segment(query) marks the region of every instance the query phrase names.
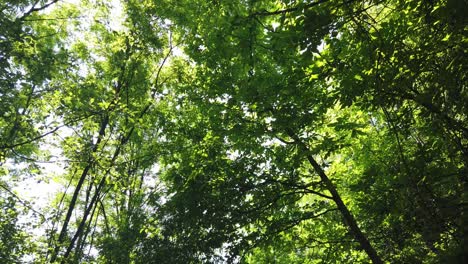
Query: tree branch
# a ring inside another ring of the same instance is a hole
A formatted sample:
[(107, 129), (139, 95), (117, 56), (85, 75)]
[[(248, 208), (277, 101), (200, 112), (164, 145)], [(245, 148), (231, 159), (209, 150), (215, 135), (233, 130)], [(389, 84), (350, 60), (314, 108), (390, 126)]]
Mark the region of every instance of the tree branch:
[(40, 7), (36, 7), (36, 6), (39, 2), (39, 0), (37, 0), (33, 5), (31, 9), (25, 13), (24, 13), (22, 17), (18, 18), (21, 20), (23, 20), (28, 16), (35, 12), (37, 12), (45, 9), (54, 4), (58, 2), (60, 0), (53, 0), (50, 2)]
[(252, 13), (249, 17), (263, 16), (267, 16), (278, 15), (293, 12), (298, 11), (301, 9), (307, 9), (321, 4), (330, 1), (328, 0), (318, 0), (318, 1), (307, 4), (301, 7), (299, 6), (285, 9), (273, 11), (265, 11), (267, 10)]
[(286, 130), (287, 134), (291, 137), (304, 152), (307, 159), (316, 172), (320, 177), (325, 186), (332, 195), (334, 201), (346, 221), (346, 223), (355, 237), (369, 257), (374, 264), (384, 264), (377, 252), (371, 244), (358, 225), (356, 220), (343, 201), (335, 186), (322, 168), (313, 157), (310, 153), (308, 146), (295, 134), (293, 130), (287, 128)]
[(33, 208), (30, 204), (30, 202), (25, 201), (17, 195), (6, 186), (4, 185), (0, 182), (0, 187), (9, 193), (19, 202), (24, 206), (29, 209), (36, 214), (38, 214), (41, 218), (43, 222), (47, 219), (46, 218), (45, 215), (44, 215)]

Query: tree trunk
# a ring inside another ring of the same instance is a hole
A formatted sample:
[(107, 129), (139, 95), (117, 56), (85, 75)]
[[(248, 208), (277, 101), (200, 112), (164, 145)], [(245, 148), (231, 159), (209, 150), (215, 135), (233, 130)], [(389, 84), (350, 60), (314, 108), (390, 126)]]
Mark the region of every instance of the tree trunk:
[[(383, 264), (383, 262), (363, 232), (362, 232), (355, 219), (344, 203), (334, 185), (328, 177), (322, 168), (310, 154), (307, 154), (307, 159), (321, 179), (327, 189), (331, 194), (333, 199), (351, 231), (355, 238), (359, 243), (374, 264)], [(309, 152), (308, 148), (292, 131), (288, 130), (289, 135), (305, 152)]]

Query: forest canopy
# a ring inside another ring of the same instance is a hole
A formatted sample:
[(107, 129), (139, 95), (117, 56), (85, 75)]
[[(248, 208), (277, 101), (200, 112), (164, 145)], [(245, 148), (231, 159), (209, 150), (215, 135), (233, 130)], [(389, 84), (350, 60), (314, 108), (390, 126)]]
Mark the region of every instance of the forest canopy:
[(467, 83), (468, 7), (467, 0), (241, 0), (125, 0), (0, 0), (0, 263), (378, 263), (468, 263), (468, 87)]

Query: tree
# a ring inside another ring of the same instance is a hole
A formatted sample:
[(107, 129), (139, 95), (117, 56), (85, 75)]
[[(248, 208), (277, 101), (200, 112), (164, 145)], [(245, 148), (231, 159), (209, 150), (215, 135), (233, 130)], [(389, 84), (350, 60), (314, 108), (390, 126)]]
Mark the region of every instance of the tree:
[[(248, 263), (367, 263), (460, 262), (466, 260), (466, 241), (467, 112), (465, 60), (466, 3), (462, 1), (308, 1), (147, 1), (125, 1), (114, 7), (115, 1), (84, 1), (79, 5), (50, 1), (1, 2), (0, 69), (0, 152), (2, 193), (0, 203), (5, 217), (0, 219), (1, 235), (19, 243), (1, 244), (0, 253), (13, 252), (11, 261), (127, 263), (243, 262)], [(51, 180), (50, 172), (41, 165), (47, 163), (62, 168), (53, 179), (64, 186), (43, 213), (44, 236), (33, 235), (35, 228), (15, 224), (18, 218), (40, 218), (20, 210), (19, 204), (30, 205), (14, 192), (15, 173), (5, 169), (23, 170), (30, 177)]]
[[(226, 118), (213, 117), (208, 124), (224, 124), (225, 133), (219, 136), (240, 152), (257, 148), (268, 149), (268, 142), (276, 138), (284, 144), (296, 145), (303, 151), (330, 157), (325, 162), (337, 162), (336, 157), (345, 154), (349, 136), (365, 134), (361, 128), (372, 126), (379, 130), (382, 123), (387, 125), (385, 132), (393, 143), (387, 152), (401, 154), (393, 156), (398, 167), (382, 172), (386, 166), (364, 163), (363, 175), (351, 174), (371, 183), (358, 187), (357, 191), (374, 186), (378, 189), (376, 167), (384, 174), (394, 175), (394, 187), (408, 193), (391, 194), (408, 199), (410, 205), (403, 206), (386, 220), (404, 215), (403, 227), (418, 226), (408, 242), (413, 248), (417, 242), (425, 250), (401, 258), (421, 258), (427, 250), (442, 258), (436, 247), (448, 248), (453, 246), (461, 250), (464, 228), (454, 222), (460, 221), (464, 202), (463, 180), (466, 168), (463, 161), (465, 115), (459, 115), (455, 120), (436, 105), (463, 105), (459, 91), (463, 91), (464, 83), (463, 71), (453, 69), (450, 73), (460, 86), (454, 86), (455, 97), (434, 104), (420, 98), (432, 91), (420, 91), (431, 85), (443, 90), (453, 86), (441, 82), (444, 78), (431, 69), (433, 62), (425, 61), (452, 33), (433, 28), (431, 23), (451, 28), (442, 16), (447, 15), (455, 20), (452, 25), (463, 25), (451, 3), (426, 6), (417, 2), (369, 3), (349, 3), (338, 5), (322, 2), (306, 3), (265, 11), (270, 7), (258, 2), (247, 5), (218, 2), (218, 5), (196, 5), (193, 14), (177, 13), (182, 7), (160, 11), (174, 21), (185, 23), (182, 29), (189, 43), (186, 52), (199, 64), (200, 80), (200, 89), (195, 85), (183, 91), (192, 94), (189, 98), (197, 98), (196, 105), (207, 104), (201, 109), (206, 116), (222, 114)], [(370, 124), (349, 122), (349, 117), (332, 117), (352, 107), (356, 111), (371, 111)], [(429, 141), (447, 142), (447, 149), (435, 151), (430, 159), (426, 154), (425, 138), (421, 144), (422, 134)], [(454, 56), (438, 67), (449, 70), (451, 61), (458, 66), (462, 65), (459, 53), (449, 50), (446, 54), (438, 52), (436, 61), (443, 56)], [(321, 176), (321, 166), (310, 155), (310, 164)], [(442, 131), (424, 131), (434, 127), (434, 121), (443, 124)], [(384, 221), (368, 227), (378, 233)], [(440, 169), (456, 177), (443, 180)], [(336, 176), (345, 187), (349, 175)], [(445, 14), (432, 20), (428, 15), (432, 12)], [(401, 54), (398, 58), (382, 54), (389, 51)], [(432, 70), (420, 75), (416, 70), (426, 67)], [(414, 111), (421, 114), (420, 118), (411, 120), (411, 115)], [(381, 240), (383, 252), (389, 250), (387, 242)], [(311, 151), (309, 147), (311, 140), (318, 146)], [(438, 178), (426, 183), (427, 175)], [(453, 44), (455, 50), (462, 50), (461, 44)], [(413, 61), (417, 53), (423, 54), (417, 62)], [(451, 205), (449, 214), (445, 208), (448, 200)], [(367, 193), (367, 200), (378, 195)], [(330, 184), (326, 189), (331, 192), (335, 187)], [(272, 159), (264, 158), (263, 163), (271, 163)], [(405, 50), (408, 42), (414, 50)], [(386, 117), (383, 122), (375, 123), (382, 116)], [(401, 186), (401, 181), (410, 186), (406, 189)], [(425, 42), (424, 36), (430, 36), (430, 42)], [(458, 157), (448, 162), (447, 156)], [(382, 72), (389, 73), (389, 77), (382, 77)], [(452, 250), (446, 253), (457, 258)], [(422, 210), (416, 211), (407, 209), (416, 207)], [(364, 220), (370, 217), (362, 211)], [(441, 237), (451, 237), (443, 243)], [(462, 40), (463, 36), (459, 35), (453, 39)], [(402, 142), (401, 133), (408, 139)], [(395, 223), (395, 231), (402, 226)], [(395, 124), (395, 113), (400, 120)], [(361, 239), (361, 246), (366, 244), (365, 239)], [(249, 138), (256, 142), (248, 145)], [(410, 119), (400, 119), (403, 114)], [(412, 160), (408, 161), (406, 155), (412, 156)], [(348, 197), (353, 198), (352, 192), (348, 192)], [(323, 40), (323, 48), (317, 48)], [(393, 252), (389, 257), (399, 256)], [(186, 204), (183, 199), (177, 204)], [(238, 111), (233, 118), (234, 109)], [(200, 189), (198, 184), (192, 188)]]

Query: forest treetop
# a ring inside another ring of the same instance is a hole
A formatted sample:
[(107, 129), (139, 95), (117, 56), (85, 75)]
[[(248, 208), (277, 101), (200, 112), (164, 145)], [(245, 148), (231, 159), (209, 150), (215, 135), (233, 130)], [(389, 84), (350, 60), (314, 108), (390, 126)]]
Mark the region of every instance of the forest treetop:
[[(188, 1), (146, 0), (116, 1), (0, 0), (0, 221), (0, 262), (10, 263), (462, 263), (467, 261), (468, 98), (466, 52), (468, 43), (467, 2), (463, 0), (418, 1), (386, 0), (304, 0)], [(20, 190), (30, 182), (60, 186), (46, 205), (40, 205)]]

